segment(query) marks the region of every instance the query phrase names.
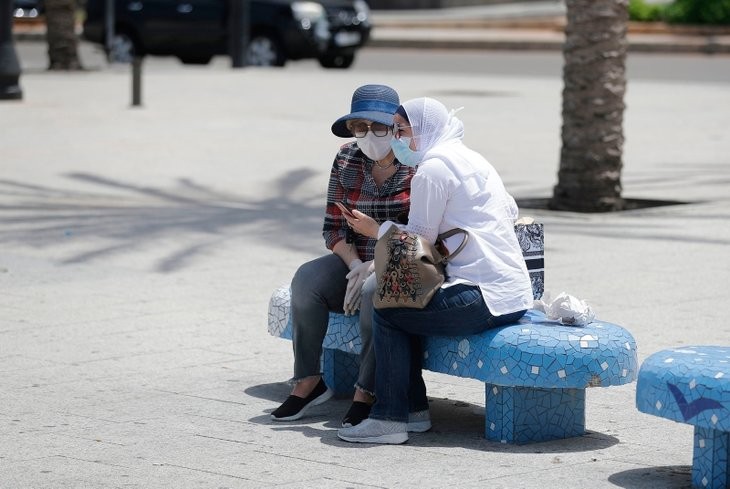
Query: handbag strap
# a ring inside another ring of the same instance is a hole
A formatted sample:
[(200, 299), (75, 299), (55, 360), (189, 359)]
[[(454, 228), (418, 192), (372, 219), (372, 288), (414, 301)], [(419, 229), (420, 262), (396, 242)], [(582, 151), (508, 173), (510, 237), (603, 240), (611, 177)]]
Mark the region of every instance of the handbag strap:
[(454, 252), (450, 252), (441, 262), (446, 263), (463, 250), (468, 241), (469, 235), (468, 231), (460, 228), (455, 228), (440, 234), (437, 237), (437, 241), (442, 241), (448, 238), (457, 234), (463, 234), (464, 238), (461, 243)]

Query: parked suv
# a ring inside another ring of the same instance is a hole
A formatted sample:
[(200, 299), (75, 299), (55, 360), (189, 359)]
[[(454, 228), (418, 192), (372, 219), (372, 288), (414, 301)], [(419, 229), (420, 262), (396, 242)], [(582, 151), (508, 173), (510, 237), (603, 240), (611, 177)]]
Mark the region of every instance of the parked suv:
[[(348, 68), (353, 62), (356, 51), (368, 40), (371, 28), (368, 4), (363, 0), (324, 0), (310, 1), (288, 0), (249, 0), (250, 12), (250, 35), (246, 56), (248, 64), (264, 66), (283, 66), (287, 60), (316, 58), (324, 68)], [(207, 64), (214, 55), (223, 55), (229, 52), (229, 0), (115, 0), (115, 30), (111, 45), (111, 59), (130, 62), (134, 55), (176, 55), (183, 63)], [(92, 42), (105, 45), (105, 0), (88, 0), (83, 37)]]

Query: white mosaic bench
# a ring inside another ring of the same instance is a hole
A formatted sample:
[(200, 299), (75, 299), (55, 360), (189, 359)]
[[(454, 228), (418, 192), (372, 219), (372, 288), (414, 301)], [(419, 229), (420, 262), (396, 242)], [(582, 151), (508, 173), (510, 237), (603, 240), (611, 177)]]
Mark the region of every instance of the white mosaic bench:
[[(633, 382), (636, 378), (637, 366), (636, 344), (631, 334), (620, 326), (602, 321), (595, 321), (584, 327), (566, 326), (549, 320), (540, 311), (530, 310), (518, 323), (491, 329), (481, 334), (468, 336), (430, 336), (423, 340), (423, 367), (431, 371), (480, 380), (485, 383), (485, 438), (505, 443), (528, 443), (579, 436), (585, 434), (585, 388), (590, 387), (605, 387)], [(323, 345), (322, 369), (325, 382), (340, 397), (350, 396), (357, 378), (360, 347), (358, 317), (331, 313), (328, 330)], [(543, 229), (541, 224), (516, 225), (516, 231), (531, 275), (534, 297), (541, 298), (544, 288), (544, 254)], [(268, 329), (271, 335), (291, 340), (290, 293), (288, 285), (274, 291), (269, 304)]]
[(639, 372), (636, 393), (636, 404), (639, 411), (694, 426), (694, 439), (692, 473), (692, 484), (694, 488), (719, 489), (730, 488), (730, 346), (689, 346), (660, 351), (649, 356), (642, 364)]

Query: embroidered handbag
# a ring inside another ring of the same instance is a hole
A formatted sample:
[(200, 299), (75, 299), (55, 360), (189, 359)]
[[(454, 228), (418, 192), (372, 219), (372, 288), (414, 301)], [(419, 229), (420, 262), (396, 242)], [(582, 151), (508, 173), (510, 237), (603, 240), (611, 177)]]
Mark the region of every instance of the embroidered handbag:
[[(374, 307), (379, 309), (396, 307), (417, 308), (424, 308), (446, 279), (445, 270), (446, 263), (463, 249), (468, 240), (468, 232), (459, 228), (453, 229), (439, 235), (435, 245), (415, 233), (404, 231), (394, 225), (376, 242), (375, 253), (375, 270), (377, 282), (377, 288), (373, 297)], [(443, 245), (443, 240), (460, 233), (464, 235), (463, 241), (455, 251), (449, 254)]]

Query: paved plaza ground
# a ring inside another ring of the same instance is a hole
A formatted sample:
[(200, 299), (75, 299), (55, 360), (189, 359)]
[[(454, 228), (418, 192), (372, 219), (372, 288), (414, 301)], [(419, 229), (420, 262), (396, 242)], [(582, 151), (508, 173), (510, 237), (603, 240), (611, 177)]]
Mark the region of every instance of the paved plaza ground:
[[(335, 432), (349, 402), (328, 401), (299, 423), (272, 423), (268, 413), (286, 397), (292, 365), (291, 343), (266, 334), (268, 299), (275, 287), (288, 282), (298, 265), (325, 252), (320, 233), (327, 177), (339, 140), (329, 132), (330, 123), (347, 111), (352, 90), (364, 83), (389, 83), (405, 98), (428, 95), (462, 110), (467, 144), (484, 154), (499, 170), (509, 190), (519, 199), (550, 196), (556, 177), (560, 147), (561, 80), (547, 77), (402, 73), (397, 71), (219, 70), (164, 64), (156, 68), (153, 59), (144, 74), (144, 108), (129, 108), (129, 69), (117, 67), (81, 73), (24, 72), (24, 101), (0, 103), (0, 409), (0, 488), (309, 488), (313, 487), (606, 488), (684, 488), (690, 483), (692, 427), (639, 413), (634, 406), (635, 385), (587, 391), (586, 437), (517, 447), (483, 440), (483, 384), (449, 376), (427, 373), (434, 428), (401, 446), (355, 446), (338, 440)], [(730, 87), (725, 83), (641, 81), (631, 83), (626, 97), (624, 195), (631, 198), (680, 200), (687, 204), (594, 215), (522, 209), (546, 225), (546, 288), (554, 294), (565, 291), (590, 302), (600, 319), (624, 325), (637, 339), (640, 361), (658, 350), (677, 346), (730, 343), (727, 284), (730, 267)]]

